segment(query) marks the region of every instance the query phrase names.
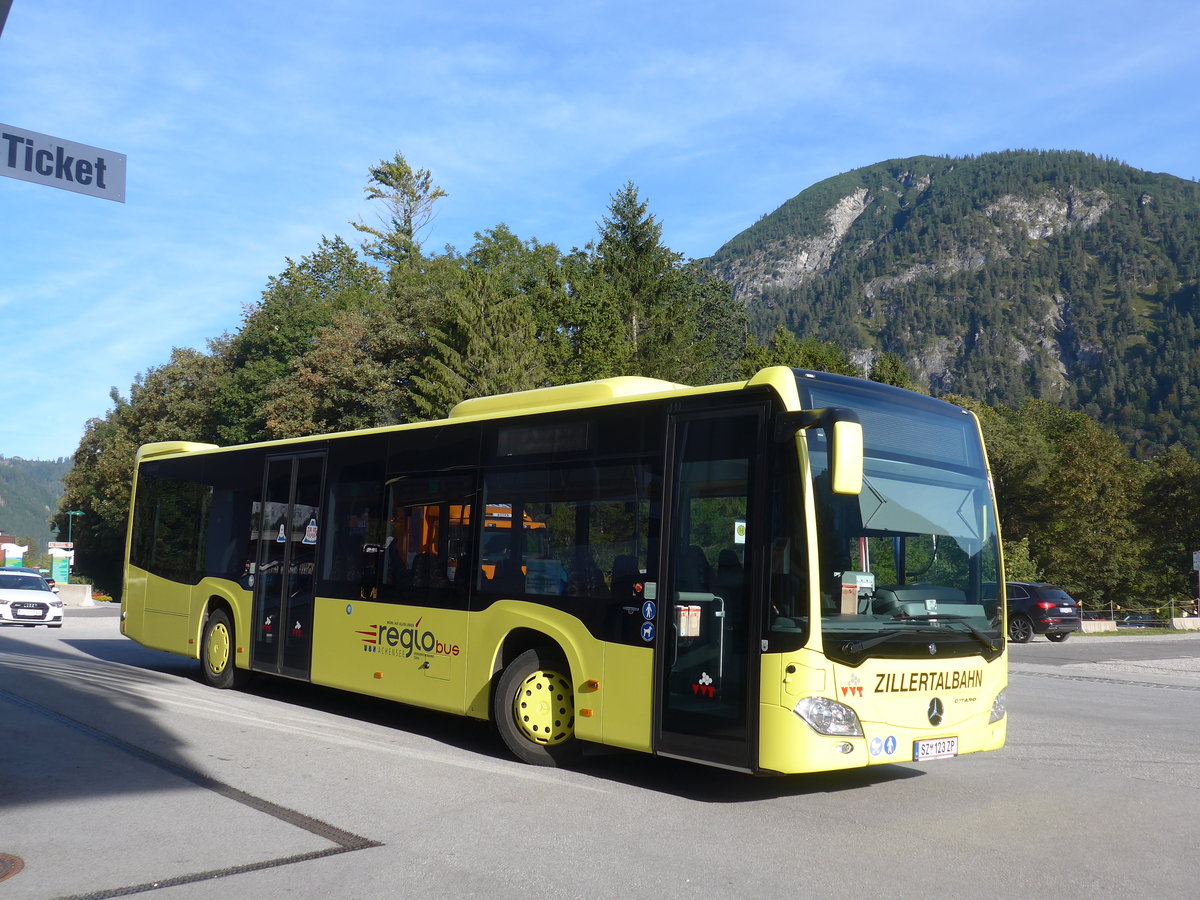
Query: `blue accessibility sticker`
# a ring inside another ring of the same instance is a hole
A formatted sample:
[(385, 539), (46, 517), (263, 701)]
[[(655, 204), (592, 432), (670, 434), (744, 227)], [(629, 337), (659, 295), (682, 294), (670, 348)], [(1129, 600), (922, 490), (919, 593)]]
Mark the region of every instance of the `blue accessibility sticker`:
[(651, 620), (655, 618), (656, 612), (656, 604), (650, 600), (646, 600), (642, 606), (642, 614), (644, 619)]
[(879, 755), (881, 753), (883, 746), (882, 740), (878, 737), (873, 737), (870, 743), (870, 755), (874, 757)]
[(893, 736), (888, 736), (884, 743), (883, 749), (885, 754), (890, 756), (894, 754), (897, 748), (897, 739)]
[(641, 636), (644, 642), (649, 642), (654, 639), (655, 629), (654, 623), (648, 621), (643, 623), (641, 630)]

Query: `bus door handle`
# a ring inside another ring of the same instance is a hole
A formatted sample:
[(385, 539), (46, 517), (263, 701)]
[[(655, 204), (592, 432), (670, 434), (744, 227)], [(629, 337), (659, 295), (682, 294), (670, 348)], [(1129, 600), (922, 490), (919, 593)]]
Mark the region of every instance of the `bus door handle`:
[(631, 615), (638, 614), (642, 608), (639, 606), (623, 606), (622, 608), (625, 613)]

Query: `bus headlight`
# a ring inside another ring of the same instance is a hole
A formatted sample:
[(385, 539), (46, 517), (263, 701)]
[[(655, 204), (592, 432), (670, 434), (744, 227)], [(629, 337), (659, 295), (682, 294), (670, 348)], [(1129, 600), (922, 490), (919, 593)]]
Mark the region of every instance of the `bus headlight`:
[(863, 730), (856, 714), (853, 709), (829, 698), (815, 696), (801, 699), (792, 711), (818, 733), (826, 735), (853, 736), (863, 736)]
[(1006, 714), (1006, 687), (998, 693), (993, 702), (989, 717), (989, 724), (997, 722), (1004, 718)]

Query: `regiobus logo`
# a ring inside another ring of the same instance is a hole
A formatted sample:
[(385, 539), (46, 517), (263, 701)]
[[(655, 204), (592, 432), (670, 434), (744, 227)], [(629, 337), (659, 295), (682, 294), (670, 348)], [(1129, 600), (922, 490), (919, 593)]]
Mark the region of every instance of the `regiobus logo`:
[(413, 623), (397, 623), (389, 622), (385, 624), (371, 625), (368, 629), (355, 632), (362, 636), (363, 651), (407, 658), (418, 656), (457, 656), (461, 653), (459, 645), (441, 642), (431, 630), (421, 630), (422, 618)]

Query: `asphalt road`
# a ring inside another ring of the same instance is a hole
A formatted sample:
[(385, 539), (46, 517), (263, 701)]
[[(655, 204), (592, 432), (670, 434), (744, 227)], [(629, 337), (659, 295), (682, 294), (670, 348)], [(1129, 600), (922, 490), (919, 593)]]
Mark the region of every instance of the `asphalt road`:
[(198, 682), (195, 663), (141, 648), (117, 634), (115, 609), (71, 610), (63, 630), (2, 628), (0, 639), (0, 898), (107, 897), (149, 891), (162, 898), (293, 897), (731, 897), (796, 895), (862, 897), (1194, 897), (1200, 878), (1200, 636), (1075, 636), (1061, 645), (1041, 640), (1011, 647), (1009, 746), (997, 753), (843, 774), (761, 779), (632, 754), (592, 753), (576, 771), (542, 770), (511, 762), (486, 725), (287, 682), (261, 681), (249, 692), (215, 692)]

